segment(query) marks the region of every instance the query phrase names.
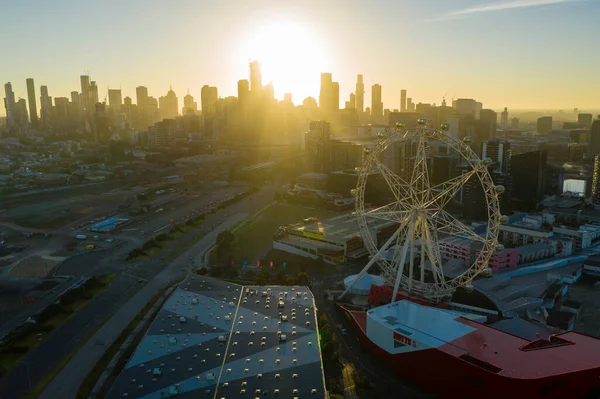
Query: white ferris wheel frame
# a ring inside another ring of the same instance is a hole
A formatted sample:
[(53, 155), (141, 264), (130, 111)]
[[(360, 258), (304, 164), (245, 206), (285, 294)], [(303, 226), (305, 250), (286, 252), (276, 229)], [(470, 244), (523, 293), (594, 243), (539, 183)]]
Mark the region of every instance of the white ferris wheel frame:
[[(366, 149), (362, 167), (357, 169), (359, 175), (356, 189), (351, 191), (356, 198), (354, 214), (357, 218), (362, 239), (371, 256), (368, 263), (341, 296), (345, 295), (368, 271), (375, 264), (379, 264), (384, 282), (394, 288), (392, 302), (394, 302), (400, 287), (409, 293), (434, 301), (450, 298), (456, 288), (469, 285), (474, 278), (485, 271), (490, 272), (488, 264), (495, 251), (500, 251), (504, 248), (498, 241), (499, 227), (505, 217), (501, 215), (498, 196), (504, 191), (504, 187), (495, 185), (487, 169), (492, 160), (487, 159), (481, 160), (470, 148), (470, 138), (459, 140), (449, 136), (442, 131), (425, 127), (425, 120), (420, 118), (418, 127), (406, 130), (400, 124), (395, 132), (389, 135), (379, 134), (379, 142), (370, 150)], [(476, 178), (482, 186), (486, 202), (488, 220), (485, 235), (481, 236), (443, 209), (470, 178)], [(442, 260), (438, 244), (438, 233), (453, 236), (459, 236), (478, 243), (481, 247), (473, 263), (460, 275), (448, 279), (444, 276)], [(461, 175), (434, 186), (430, 186), (427, 165), (427, 140), (434, 140), (446, 144), (449, 148), (459, 153), (470, 169)], [(389, 145), (400, 140), (417, 140), (417, 151), (410, 181), (406, 181), (389, 169), (382, 161), (384, 152)], [(368, 177), (375, 170), (384, 178), (394, 197), (392, 203), (373, 209), (365, 209), (365, 190)], [(394, 222), (399, 226), (383, 246), (379, 247), (367, 224), (371, 218)], [(413, 279), (416, 244), (418, 240), (420, 249), (420, 276)], [(425, 281), (426, 263), (433, 274), (433, 283)], [(391, 261), (383, 256), (391, 245), (395, 244)], [(403, 275), (405, 267), (409, 267), (408, 276)], [(445, 123), (441, 128), (447, 131), (449, 126)]]

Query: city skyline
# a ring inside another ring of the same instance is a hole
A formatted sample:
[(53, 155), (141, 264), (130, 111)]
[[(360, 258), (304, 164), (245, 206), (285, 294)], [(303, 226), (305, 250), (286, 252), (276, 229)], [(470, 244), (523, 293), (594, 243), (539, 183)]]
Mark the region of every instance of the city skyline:
[[(277, 4), (270, 1), (241, 2), (232, 0), (201, 7), (193, 2), (184, 2), (176, 9), (163, 4), (134, 1), (119, 5), (119, 13), (93, 5), (64, 1), (59, 8), (37, 1), (27, 2), (36, 5), (36, 12), (20, 3), (4, 6), (6, 24), (0, 30), (0, 42), (11, 60), (0, 67), (3, 82), (12, 82), (16, 98), (27, 98), (26, 78), (34, 77), (39, 92), (41, 84), (47, 86), (52, 96), (66, 96), (79, 87), (76, 76), (90, 73), (90, 79), (98, 82), (102, 100), (108, 88), (122, 87), (123, 95), (135, 98), (135, 86), (146, 86), (155, 98), (167, 92), (171, 86), (180, 99), (188, 90), (197, 99), (203, 85), (217, 86), (221, 97), (236, 96), (238, 80), (248, 78), (248, 59), (258, 59), (263, 65), (263, 83), (273, 82), (276, 98), (283, 99), (283, 93), (291, 92), (296, 106), (309, 96), (319, 99), (320, 72), (330, 72), (340, 87), (340, 108), (355, 89), (357, 74), (364, 75), (365, 104), (371, 104), (371, 86), (381, 84), (384, 109), (400, 108), (400, 89), (407, 89), (415, 103), (441, 103), (442, 98), (476, 98), (492, 109), (585, 109), (597, 108), (593, 90), (593, 68), (600, 58), (587, 45), (586, 37), (600, 34), (600, 28), (594, 25), (593, 16), (600, 4), (588, 1), (539, 0), (479, 2), (463, 0), (445, 4), (430, 1), (393, 4), (373, 2), (368, 9), (353, 7), (339, 8), (336, 1), (318, 7), (312, 0), (301, 5)], [(140, 31), (145, 23), (156, 20), (160, 16), (169, 20), (170, 30), (152, 29)], [(19, 40), (9, 39), (21, 20), (28, 20), (34, 29), (19, 31)], [(497, 23), (501, 17), (511, 29), (483, 29), (491, 22)], [(554, 25), (577, 22), (578, 29), (555, 31)], [(39, 59), (65, 59), (69, 62), (31, 62), (32, 51)], [(66, 39), (76, 30), (81, 37), (76, 44)], [(111, 21), (111, 30), (101, 27), (107, 20)], [(351, 26), (361, 26), (359, 33), (350, 31)], [(193, 26), (203, 27), (191, 36)], [(53, 35), (40, 35), (43, 30), (51, 31)], [(92, 22), (83, 15), (95, 15)]]

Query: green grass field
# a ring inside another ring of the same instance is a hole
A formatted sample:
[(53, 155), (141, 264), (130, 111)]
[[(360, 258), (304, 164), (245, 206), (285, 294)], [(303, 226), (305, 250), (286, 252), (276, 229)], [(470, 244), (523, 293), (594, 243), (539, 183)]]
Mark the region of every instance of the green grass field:
[(239, 228), (235, 233), (235, 239), (234, 258), (237, 263), (243, 263), (244, 259), (250, 263), (254, 263), (261, 256), (268, 252), (272, 246), (273, 235), (280, 226), (289, 224), (299, 222), (308, 217), (315, 217), (323, 219), (336, 215), (335, 212), (319, 209), (314, 209), (294, 204), (276, 203)]

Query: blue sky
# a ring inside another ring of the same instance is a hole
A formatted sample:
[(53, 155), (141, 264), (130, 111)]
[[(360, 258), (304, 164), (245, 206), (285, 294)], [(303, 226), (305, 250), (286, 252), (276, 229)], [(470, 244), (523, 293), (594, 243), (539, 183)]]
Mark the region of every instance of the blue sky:
[[(71, 90), (80, 90), (78, 76), (88, 71), (104, 94), (107, 86), (122, 87), (124, 94), (134, 97), (136, 85), (147, 85), (152, 96), (164, 95), (171, 85), (180, 98), (188, 91), (199, 100), (201, 87), (206, 84), (218, 87), (220, 96), (236, 95), (236, 81), (247, 77), (248, 41), (262, 52), (270, 63), (277, 98), (290, 89), (297, 104), (308, 94), (318, 98), (319, 70), (331, 72), (340, 85), (341, 104), (354, 89), (356, 74), (363, 73), (367, 88), (366, 103), (370, 103), (370, 86), (376, 82), (382, 84), (384, 107), (398, 109), (400, 88), (406, 88), (415, 102), (441, 102), (442, 95), (474, 98), (491, 108), (600, 108), (597, 72), (600, 59), (597, 42), (600, 37), (600, 0), (372, 0), (368, 1), (348, 0), (171, 0), (106, 0), (101, 2), (66, 0), (0, 0), (0, 46), (3, 55), (0, 64), (0, 81), (12, 83), (16, 95), (26, 97), (25, 78), (34, 77), (39, 97), (39, 85), (48, 85), (51, 96), (68, 96)], [(287, 24), (299, 27), (299, 36), (288, 39), (295, 45), (281, 46)], [(252, 42), (256, 33), (275, 23), (278, 27), (266, 30), (268, 45)], [(277, 58), (285, 53), (285, 64)]]

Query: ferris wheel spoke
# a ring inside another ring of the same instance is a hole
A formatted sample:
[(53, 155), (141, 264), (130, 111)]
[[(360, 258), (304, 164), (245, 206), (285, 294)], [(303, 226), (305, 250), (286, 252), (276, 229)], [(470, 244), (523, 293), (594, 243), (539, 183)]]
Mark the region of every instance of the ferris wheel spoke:
[(477, 233), (446, 211), (440, 208), (437, 212), (432, 215), (435, 219), (436, 228), (437, 232), (460, 237), (465, 238), (474, 242), (485, 243), (487, 242), (486, 237), (483, 237)]
[(417, 148), (417, 153), (415, 157), (415, 162), (411, 178), (411, 186), (415, 190), (417, 199), (423, 204), (428, 198), (430, 194), (430, 190), (429, 177), (427, 163), (427, 154), (426, 143), (424, 135), (424, 132), (420, 132)]
[(437, 185), (431, 188), (432, 198), (425, 206), (431, 206), (435, 204), (440, 208), (444, 208), (462, 188), (468, 181), (471, 177), (479, 171), (478, 169), (473, 169), (468, 172)]
[(430, 229), (427, 219), (424, 219), (423, 222), (422, 244), (425, 250), (430, 261), (431, 269), (435, 284), (445, 284), (445, 280), (443, 272), (441, 258), (437, 244), (436, 236)]
[(409, 214), (408, 208), (403, 204), (399, 202), (395, 202), (381, 207), (370, 210), (364, 213), (364, 216), (375, 219), (396, 222), (400, 223), (406, 220)]
[(407, 199), (413, 197), (413, 193), (412, 186), (382, 163), (377, 162), (376, 166), (380, 172), (397, 201), (403, 201)]

